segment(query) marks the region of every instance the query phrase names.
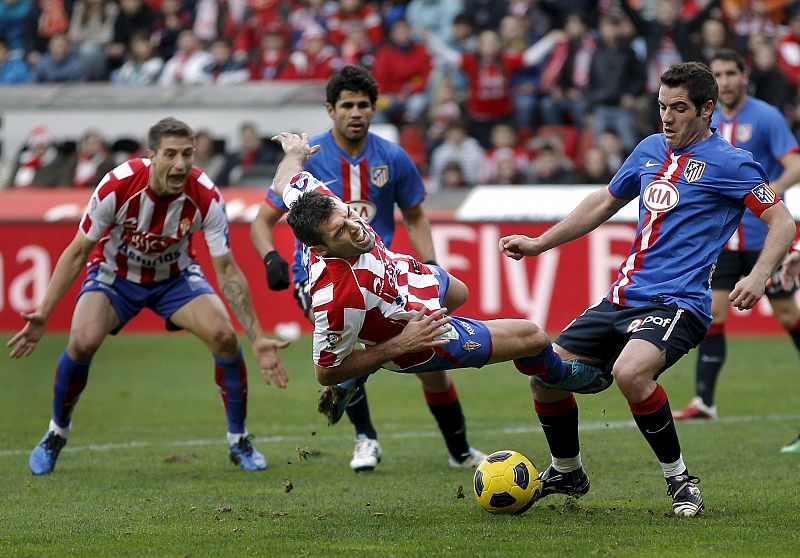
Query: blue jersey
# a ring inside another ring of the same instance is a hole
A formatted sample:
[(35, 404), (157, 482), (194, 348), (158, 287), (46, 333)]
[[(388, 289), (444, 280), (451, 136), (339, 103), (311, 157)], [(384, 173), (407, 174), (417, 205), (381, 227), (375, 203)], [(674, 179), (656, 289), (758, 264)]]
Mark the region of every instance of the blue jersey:
[(638, 307), (655, 303), (674, 304), (693, 312), (707, 327), (711, 320), (710, 310), (711, 300), (710, 282), (714, 264), (724, 245), (736, 228), (746, 207), (757, 215), (781, 200), (768, 185), (766, 173), (749, 152), (733, 147), (714, 130), (709, 138), (682, 150), (673, 150), (667, 146), (662, 134), (652, 135), (640, 142), (608, 185), (611, 194), (627, 201), (639, 196), (639, 220), (635, 238), (629, 256), (620, 267), (618, 277), (607, 296), (610, 301), (625, 306)]
[[(401, 147), (372, 133), (368, 133), (365, 149), (353, 158), (340, 149), (334, 140), (332, 131), (308, 139), (310, 145), (320, 144), (320, 151), (312, 156), (306, 164), (305, 169), (322, 182), (337, 196), (353, 208), (363, 218), (367, 221), (382, 239), (386, 247), (390, 249), (395, 230), (394, 204), (403, 209), (419, 206), (424, 200), (426, 193), (421, 177), (414, 164)], [(294, 283), (306, 280), (307, 274), (303, 260), (301, 243), (297, 241), (292, 269)], [(280, 197), (270, 189), (265, 200), (276, 209), (282, 212), (288, 211)]]
[[(781, 158), (790, 153), (800, 150), (797, 140), (791, 132), (782, 115), (776, 108), (758, 99), (747, 97), (745, 104), (731, 119), (724, 118), (721, 108), (718, 104), (712, 118), (712, 125), (718, 128), (720, 134), (733, 145), (751, 152), (756, 160), (763, 166), (769, 180), (774, 182), (783, 172), (784, 168), (780, 162)], [(740, 225), (725, 247), (731, 250), (758, 251), (762, 250), (768, 227), (750, 211), (746, 211)]]

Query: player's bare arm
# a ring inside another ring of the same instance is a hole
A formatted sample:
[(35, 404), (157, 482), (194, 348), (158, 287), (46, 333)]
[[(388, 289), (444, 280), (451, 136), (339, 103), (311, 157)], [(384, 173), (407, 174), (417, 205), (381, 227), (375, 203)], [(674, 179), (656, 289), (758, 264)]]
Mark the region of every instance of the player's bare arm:
[(238, 321), (242, 326), (251, 345), (252, 352), (258, 363), (262, 377), (267, 384), (273, 383), (278, 387), (286, 387), (288, 380), (286, 372), (278, 356), (277, 350), (289, 346), (288, 342), (269, 339), (265, 337), (258, 319), (253, 307), (249, 288), (246, 279), (230, 253), (223, 256), (212, 258), (220, 289)]
[(435, 252), (432, 237), (430, 223), (421, 205), (401, 210), (408, 233), (411, 244), (415, 251), (418, 258), (423, 261), (428, 261), (435, 260)]
[(36, 310), (30, 313), (19, 314), (26, 322), (25, 326), (8, 341), (7, 345), (11, 350), (9, 355), (13, 358), (21, 358), (31, 354), (44, 333), (47, 321), (58, 303), (63, 298), (67, 291), (83, 268), (90, 253), (96, 243), (86, 238), (82, 232), (78, 231), (71, 242), (61, 255), (58, 260), (42, 301)]
[(780, 202), (761, 213), (761, 218), (769, 227), (762, 251), (751, 272), (737, 283), (729, 295), (729, 299), (733, 306), (741, 310), (752, 308), (763, 295), (767, 281), (789, 250), (795, 235), (796, 227), (793, 219), (785, 204)]
[(303, 170), (305, 162), (315, 153), (319, 150), (319, 145), (308, 146), (308, 133), (295, 134), (287, 132), (283, 132), (270, 139), (280, 144), (284, 152), (284, 156), (277, 168), (275, 176), (273, 180), (273, 186), (276, 192), (282, 196), (284, 190), (294, 176)]
[(778, 178), (770, 182), (770, 186), (777, 192), (781, 194), (794, 185), (800, 183), (800, 152), (793, 152), (787, 154), (780, 158), (780, 162), (783, 167), (783, 171)]
[(445, 345), (450, 341), (440, 337), (450, 329), (449, 323), (452, 318), (446, 315), (447, 309), (441, 308), (430, 314), (417, 313), (406, 325), (402, 332), (388, 340), (365, 348), (353, 350), (338, 366), (330, 367), (315, 366), (317, 379), (320, 384), (326, 386), (334, 385), (376, 371), (385, 363), (407, 353), (412, 353)]
[(792, 250), (786, 257), (783, 262), (780, 277), (780, 282), (783, 288), (788, 291), (792, 289), (796, 284), (800, 283), (800, 251)]
[(519, 261), (524, 256), (536, 256), (546, 251), (574, 240), (590, 232), (606, 221), (629, 202), (615, 197), (605, 188), (601, 188), (588, 196), (565, 218), (538, 237), (532, 238), (522, 235), (511, 235), (501, 238), (499, 242), (499, 250), (506, 256)]
[(253, 245), (260, 257), (262, 258), (268, 253), (276, 249), (274, 243), (272, 231), (275, 225), (281, 218), (283, 214), (267, 203), (263, 203), (251, 225), (250, 232), (250, 237)]

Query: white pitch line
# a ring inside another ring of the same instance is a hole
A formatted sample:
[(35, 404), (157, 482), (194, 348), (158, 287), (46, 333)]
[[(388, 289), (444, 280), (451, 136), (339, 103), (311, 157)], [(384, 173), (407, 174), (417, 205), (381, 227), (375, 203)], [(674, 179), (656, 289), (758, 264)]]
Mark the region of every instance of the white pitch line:
[[(173, 447), (177, 446), (188, 447), (218, 445), (225, 444), (225, 439), (221, 437), (214, 439), (182, 440), (153, 442), (145, 441), (132, 441), (123, 443), (93, 444), (78, 446), (68, 446), (63, 450), (71, 453), (83, 451), (113, 451), (117, 450), (153, 447)], [(680, 423), (681, 427), (710, 426), (718, 424), (729, 424), (764, 421), (775, 422), (779, 421), (800, 420), (800, 414), (770, 415), (751, 415), (722, 417), (711, 421), (684, 421)], [(632, 420), (606, 422), (602, 421), (586, 422), (580, 424), (580, 430), (587, 432), (635, 428), (637, 424)], [(470, 428), (471, 432), (479, 431), (482, 435), (501, 434), (525, 434), (541, 432), (541, 426), (533, 424), (529, 426), (508, 427), (497, 429)], [(383, 438), (395, 439), (426, 438), (437, 437), (441, 435), (438, 431), (423, 431), (401, 432), (382, 434)], [(253, 437), (254, 441), (261, 443), (277, 443), (295, 440), (308, 434), (299, 434), (292, 436), (281, 435)], [(0, 450), (0, 457), (28, 455), (32, 448)], [(317, 432), (316, 437), (335, 437), (331, 434), (321, 434)]]

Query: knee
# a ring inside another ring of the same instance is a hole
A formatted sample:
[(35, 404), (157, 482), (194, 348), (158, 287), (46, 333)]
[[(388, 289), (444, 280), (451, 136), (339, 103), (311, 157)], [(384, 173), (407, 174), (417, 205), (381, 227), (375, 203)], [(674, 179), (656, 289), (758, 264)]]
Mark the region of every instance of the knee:
[(613, 368), (612, 373), (621, 392), (629, 399), (636, 398), (641, 391), (653, 380), (649, 377), (643, 375), (637, 367), (626, 361), (622, 361), (618, 359)]
[(230, 327), (219, 327), (211, 333), (208, 342), (212, 349), (213, 353), (223, 358), (232, 358), (238, 353), (239, 347), (238, 339), (234, 330)]
[(102, 337), (91, 332), (81, 331), (72, 331), (68, 344), (68, 353), (70, 357), (79, 362), (87, 362), (91, 360), (99, 348), (102, 342)]
[(800, 322), (800, 312), (796, 311), (776, 311), (774, 314), (776, 318), (784, 330), (791, 331), (798, 327), (798, 322)]
[(451, 381), (448, 375), (445, 371), (437, 371), (433, 372), (420, 373), (416, 375), (420, 380), (425, 390), (432, 393), (438, 393), (447, 391), (450, 387)]
[(533, 322), (526, 322), (525, 330), (521, 334), (520, 336), (525, 339), (526, 344), (534, 351), (532, 354), (537, 354), (546, 348), (551, 342), (549, 335), (545, 331), (540, 328)]

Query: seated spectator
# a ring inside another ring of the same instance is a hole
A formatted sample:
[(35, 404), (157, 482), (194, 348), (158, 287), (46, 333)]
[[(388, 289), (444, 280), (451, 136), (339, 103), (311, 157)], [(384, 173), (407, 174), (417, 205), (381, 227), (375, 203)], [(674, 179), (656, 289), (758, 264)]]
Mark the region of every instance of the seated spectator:
[(335, 67), (334, 70), (349, 65), (360, 66), (371, 71), (374, 65), (374, 46), (363, 29), (359, 28), (353, 28), (348, 32), (339, 48), (339, 59), (334, 63)]
[(141, 0), (120, 0), (120, 10), (115, 21), (112, 42), (105, 48), (111, 69), (116, 69), (124, 62), (127, 48), (136, 32), (146, 32), (149, 38), (152, 31), (155, 14), (148, 4)]
[(442, 171), (441, 185), (440, 190), (441, 192), (456, 190), (467, 187), (468, 186), (465, 180), (463, 170), (461, 164), (457, 161), (451, 160), (446, 163)]
[(240, 127), (240, 146), (239, 150), (228, 155), (224, 166), (217, 177), (219, 186), (237, 185), (242, 186), (255, 186), (262, 187), (270, 181), (274, 174), (281, 152), (280, 147), (267, 140), (263, 140), (259, 134), (257, 126), (253, 123), (247, 122)]
[(30, 82), (32, 76), (29, 67), (23, 59), (19, 58), (12, 58), (12, 53), (9, 43), (4, 39), (0, 37), (0, 84), (20, 84)]
[(203, 169), (215, 184), (219, 184), (218, 177), (225, 164), (224, 147), (217, 149), (217, 143), (224, 145), (224, 142), (216, 142), (208, 130), (199, 130), (195, 135), (194, 165)]
[(576, 182), (582, 184), (608, 184), (613, 176), (609, 169), (605, 153), (598, 147), (591, 147), (583, 152), (583, 165), (581, 170), (577, 175)]
[(431, 157), (431, 168), (429, 188), (428, 192), (438, 192), (442, 187), (444, 169), (448, 162), (457, 161), (461, 166), (465, 182), (469, 186), (473, 186), (478, 182), (480, 165), (484, 155), (484, 150), (476, 139), (467, 135), (467, 125), (462, 121), (451, 123), (447, 130), (445, 136), (445, 141), (434, 150)]
[(410, 26), (406, 20), (398, 19), (393, 24), (388, 41), (375, 53), (374, 76), (379, 88), (379, 97), (377, 103), (378, 110), (375, 117), (375, 123), (388, 122), (400, 125), (406, 122), (417, 122), (424, 112), (429, 102), (427, 90), (429, 77), (432, 68), (431, 59), (425, 46), (416, 42), (412, 38)]
[(588, 81), (584, 98), (591, 111), (595, 145), (599, 140), (600, 131), (613, 128), (619, 136), (626, 150), (632, 151), (638, 142), (634, 112), (636, 97), (644, 92), (644, 72), (640, 70), (641, 66), (632, 48), (622, 40), (620, 21), (615, 17), (604, 15), (599, 20), (600, 40), (591, 58)]
[(250, 72), (245, 65), (233, 59), (231, 45), (224, 39), (217, 39), (209, 48), (212, 58), (212, 62), (206, 65), (203, 69), (207, 83), (218, 85), (233, 85), (247, 82), (250, 76)]
[(697, 59), (708, 64), (717, 52), (722, 49), (730, 49), (738, 51), (740, 47), (734, 37), (730, 34), (726, 25), (722, 20), (715, 18), (710, 18), (703, 22), (701, 29), (699, 44), (697, 48)]
[(67, 35), (63, 34), (57, 34), (51, 38), (48, 47), (48, 52), (40, 57), (34, 69), (34, 82), (42, 83), (84, 82), (87, 77), (87, 65), (85, 60), (78, 52), (74, 51)]
[(777, 68), (776, 54), (773, 45), (767, 41), (754, 42), (752, 46), (753, 66), (750, 72), (749, 81), (753, 96), (774, 106), (786, 114), (790, 114), (794, 112), (792, 108), (794, 101), (787, 77)]
[(88, 79), (94, 81), (106, 79), (107, 67), (107, 60), (105, 50), (106, 45), (112, 41), (114, 25), (119, 11), (117, 4), (111, 0), (77, 0), (73, 7), (68, 35), (78, 51), (86, 59)]
[(327, 37), (327, 19), (338, 10), (337, 3), (331, 0), (299, 0), (293, 3), (294, 5), (288, 17), (288, 21), (291, 29), (291, 43), (294, 48), (299, 48), (302, 40), (302, 36), (306, 29), (317, 27), (322, 28)]
[(191, 28), (192, 20), (192, 16), (190, 12), (182, 7), (181, 0), (161, 0), (160, 10), (155, 15), (153, 25), (153, 32), (151, 39), (157, 46), (157, 52), (163, 59), (167, 60), (174, 56), (176, 52), (178, 37), (183, 30)]
[(250, 79), (254, 81), (269, 81), (277, 79), (283, 79), (288, 71), (289, 57), (290, 53), (286, 46), (282, 27), (276, 24), (266, 29), (260, 43), (261, 47), (257, 52), (250, 65)]
[(407, 6), (405, 17), (414, 31), (421, 28), (426, 28), (446, 43), (450, 43), (453, 36), (453, 22), (455, 17), (462, 12), (462, 0), (411, 0)]
[(205, 44), (211, 43), (219, 38), (234, 37), (238, 28), (243, 24), (248, 0), (197, 0), (193, 28), (198, 38)]
[(545, 144), (538, 150), (535, 158), (531, 166), (530, 175), (530, 182), (533, 184), (574, 184), (576, 178), (572, 164), (569, 158), (560, 154), (556, 146), (549, 144)]
[(12, 52), (14, 58), (23, 56), (26, 48), (29, 48), (29, 37), (26, 36), (30, 28), (29, 24), (33, 0), (5, 0), (0, 3), (0, 34), (7, 43), (9, 48)]
[(242, 24), (238, 26), (233, 42), (234, 58), (238, 61), (243, 62), (247, 61), (251, 53), (257, 49), (264, 35), (271, 29), (280, 29), (282, 33), (286, 31), (286, 24), (282, 16), (283, 3), (279, 0), (247, 0)]
[(187, 85), (196, 85), (204, 83), (206, 79), (203, 69), (213, 61), (211, 54), (203, 50), (200, 42), (191, 29), (186, 29), (180, 33), (177, 44), (178, 48), (174, 56), (167, 61), (164, 66), (158, 81), (160, 86)]
[(63, 155), (54, 144), (47, 128), (43, 126), (34, 127), (28, 137), (26, 146), (19, 155), (13, 175), (13, 187), (61, 187), (71, 185), (70, 169)]
[[(518, 145), (516, 129), (508, 124), (498, 124), (491, 130), (491, 147), (486, 153), (481, 163), (478, 182), (486, 184), (523, 184), (527, 177), (527, 170), (531, 162), (528, 152), (525, 148)], [(513, 169), (508, 169), (509, 161)], [(512, 178), (515, 182), (509, 182)]]
[(326, 31), (317, 24), (311, 24), (303, 32), (299, 44), (299, 48), (292, 52), (289, 58), (289, 63), (283, 75), (283, 79), (302, 79), (325, 80), (329, 79), (333, 72), (333, 66), (336, 61), (336, 50), (326, 43)]
[(72, 186), (76, 188), (94, 188), (104, 176), (116, 166), (115, 162), (100, 132), (96, 130), (88, 130), (83, 135), (75, 153), (68, 158), (67, 166), (71, 169), (72, 177)]
[(797, 92), (800, 88), (800, 4), (795, 3), (792, 10), (788, 23), (788, 32), (779, 39), (776, 44), (777, 62), (778, 67), (785, 75), (792, 89)]
[(443, 76), (435, 86), (428, 112), (427, 119), (428, 124), (425, 134), (426, 151), (429, 159), (434, 148), (444, 141), (446, 130), (450, 124), (462, 118), (463, 112), (457, 98), (457, 91), (451, 80)]
[(120, 68), (111, 73), (111, 83), (129, 85), (148, 85), (156, 83), (164, 64), (163, 60), (155, 54), (155, 50), (147, 32), (138, 32), (131, 38), (130, 53), (126, 61)]
[(605, 155), (609, 170), (613, 175), (617, 172), (628, 155), (622, 144), (621, 140), (615, 131), (607, 129), (601, 132), (598, 141), (598, 145)]
[(364, 39), (371, 51), (383, 42), (383, 30), (381, 18), (376, 9), (363, 0), (339, 0), (337, 10), (328, 17), (327, 24), (331, 43), (335, 46), (342, 46), (347, 36), (356, 31), (363, 33)]
[(30, 11), (23, 26), (23, 39), (27, 62), (31, 67), (35, 67), (42, 55), (48, 51), (50, 42), (54, 36), (67, 33), (69, 28), (69, 9), (72, 5), (72, 0), (30, 0)]

